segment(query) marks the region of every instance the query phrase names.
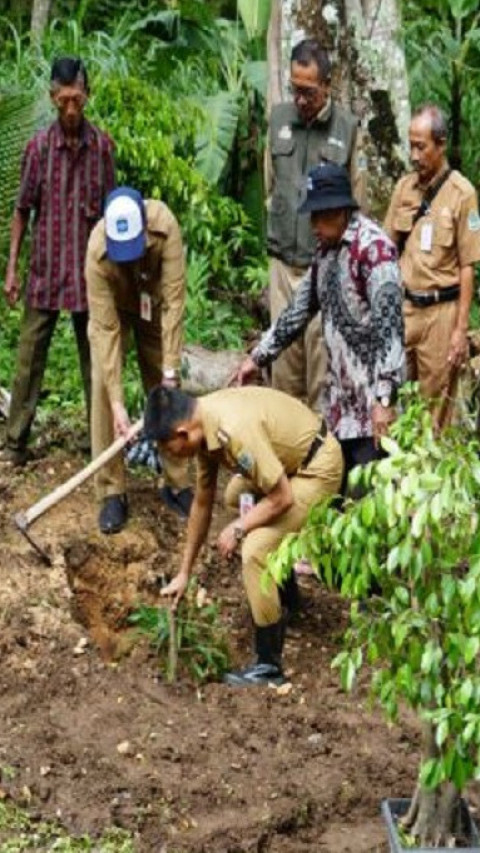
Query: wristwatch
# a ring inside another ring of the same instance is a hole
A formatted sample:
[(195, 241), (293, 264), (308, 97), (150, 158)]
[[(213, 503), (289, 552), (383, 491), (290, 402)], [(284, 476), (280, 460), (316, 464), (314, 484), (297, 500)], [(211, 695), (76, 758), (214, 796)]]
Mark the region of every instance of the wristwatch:
[(379, 398), (378, 399), (378, 403), (379, 403), (381, 407), (386, 409), (391, 407), (392, 403), (391, 399), (388, 395), (384, 395)]
[(168, 380), (172, 380), (176, 378), (177, 374), (177, 371), (173, 368), (165, 368), (163, 371), (163, 375), (164, 379)]
[(239, 543), (242, 541), (245, 535), (245, 531), (242, 524), (238, 521), (234, 526), (234, 533), (236, 542)]

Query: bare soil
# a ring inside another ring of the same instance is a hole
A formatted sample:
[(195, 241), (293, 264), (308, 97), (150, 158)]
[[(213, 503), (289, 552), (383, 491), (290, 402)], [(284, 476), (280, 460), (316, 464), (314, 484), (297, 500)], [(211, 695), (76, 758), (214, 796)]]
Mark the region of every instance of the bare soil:
[[(288, 635), (284, 659), (292, 687), (284, 693), (273, 689), (236, 690), (215, 682), (199, 688), (184, 676), (172, 686), (159, 679), (158, 661), (146, 643), (132, 644), (125, 617), (139, 601), (158, 601), (158, 577), (174, 573), (185, 536), (185, 525), (160, 507), (152, 478), (129, 477), (131, 519), (124, 533), (104, 538), (97, 531), (92, 485), (88, 483), (32, 525), (31, 532), (53, 558), (53, 568), (46, 568), (12, 523), (13, 513), (30, 505), (85, 464), (83, 456), (58, 449), (17, 472), (0, 465), (0, 767), (9, 768), (0, 785), (0, 795), (28, 807), (40, 817), (57, 819), (73, 834), (99, 835), (110, 824), (133, 832), (138, 850), (159, 853), (300, 853), (313, 850), (334, 853), (386, 851), (385, 831), (378, 813), (382, 796), (408, 796), (414, 788), (419, 740), (415, 721), (405, 716), (400, 727), (389, 729), (378, 711), (368, 708), (366, 681), (350, 696), (343, 693), (329, 663), (339, 648), (347, 620), (347, 604), (310, 578), (302, 579), (303, 610)], [(237, 563), (225, 564), (217, 557), (214, 529), (199, 568), (202, 585), (220, 600), (235, 662), (244, 664), (250, 658), (252, 633)], [(216, 531), (225, 519), (220, 503), (215, 520)]]

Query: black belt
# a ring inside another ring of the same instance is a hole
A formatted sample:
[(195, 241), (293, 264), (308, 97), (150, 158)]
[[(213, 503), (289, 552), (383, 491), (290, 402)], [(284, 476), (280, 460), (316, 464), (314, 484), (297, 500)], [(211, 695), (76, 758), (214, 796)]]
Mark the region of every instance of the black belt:
[(327, 435), (328, 429), (325, 421), (323, 421), (317, 433), (314, 438), (310, 447), (300, 466), (303, 469), (307, 467), (323, 444)]
[(459, 296), (460, 292), (460, 285), (456, 284), (451, 286), (423, 292), (413, 292), (406, 288), (404, 290), (405, 298), (409, 300), (412, 304), (418, 307), (427, 307), (434, 304), (456, 300)]

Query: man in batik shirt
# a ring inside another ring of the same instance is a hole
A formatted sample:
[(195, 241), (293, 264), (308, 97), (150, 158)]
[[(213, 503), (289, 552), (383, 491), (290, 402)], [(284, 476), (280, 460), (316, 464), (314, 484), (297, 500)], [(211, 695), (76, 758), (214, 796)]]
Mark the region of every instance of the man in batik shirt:
[(380, 439), (394, 418), (397, 389), (403, 379), (405, 361), (403, 339), (402, 300), (399, 270), (395, 246), (380, 227), (359, 212), (351, 191), (350, 179), (345, 167), (323, 162), (309, 173), (306, 198), (300, 209), (302, 213), (310, 213), (312, 228), (317, 238), (317, 249), (312, 266), (300, 286), (293, 300), (266, 333), (238, 371), (237, 378), (241, 385), (256, 373), (257, 369), (269, 364), (300, 335), (313, 317), (321, 310), (324, 335), (327, 349), (327, 374), (320, 407), (327, 419), (330, 428), (341, 444), (345, 461), (345, 482), (349, 471), (358, 464), (365, 464), (381, 455)]

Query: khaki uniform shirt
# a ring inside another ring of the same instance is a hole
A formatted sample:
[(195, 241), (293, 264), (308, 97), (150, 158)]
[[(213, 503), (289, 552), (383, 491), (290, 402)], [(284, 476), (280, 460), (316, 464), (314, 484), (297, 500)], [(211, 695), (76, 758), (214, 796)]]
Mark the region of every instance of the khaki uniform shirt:
[(294, 475), (307, 455), (321, 422), (317, 416), (301, 402), (279, 391), (267, 388), (247, 387), (217, 391), (200, 399), (198, 405), (205, 435), (206, 448), (197, 456), (198, 464), (197, 484), (200, 489), (214, 484), (220, 463), (249, 479), (260, 492), (267, 494), (273, 490), (284, 473), (288, 476)]
[(459, 283), (460, 269), (480, 260), (480, 221), (476, 193), (471, 183), (457, 171), (452, 171), (432, 202), (429, 212), (418, 220), (412, 229), (412, 220), (421, 203), (425, 187), (420, 188), (417, 173), (407, 174), (396, 185), (384, 224), (385, 230), (397, 244), (402, 235), (409, 234), (400, 261), (403, 283), (413, 291), (422, 291), (444, 287)]
[(120, 311), (137, 318), (141, 316), (141, 296), (146, 294), (151, 311), (151, 321), (160, 331), (163, 369), (179, 369), (181, 360), (183, 321), (185, 302), (185, 267), (183, 246), (179, 226), (173, 214), (163, 202), (150, 200), (146, 202), (147, 228), (147, 250), (143, 258), (132, 264), (118, 264), (107, 259), (104, 220), (100, 221), (94, 229), (89, 240), (85, 269), (89, 310), (89, 335), (94, 359), (101, 371), (112, 402), (123, 399), (121, 377), (122, 364), (121, 321)]

